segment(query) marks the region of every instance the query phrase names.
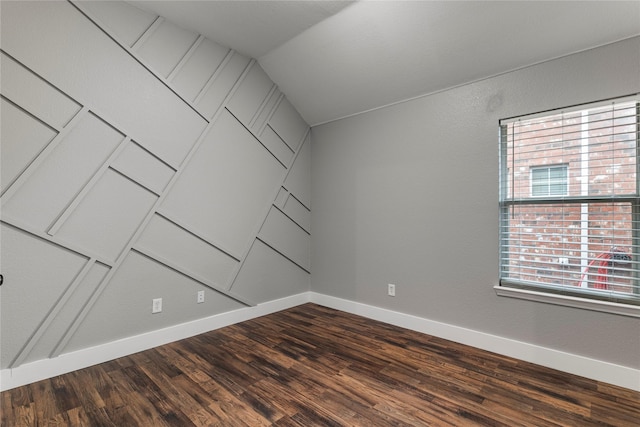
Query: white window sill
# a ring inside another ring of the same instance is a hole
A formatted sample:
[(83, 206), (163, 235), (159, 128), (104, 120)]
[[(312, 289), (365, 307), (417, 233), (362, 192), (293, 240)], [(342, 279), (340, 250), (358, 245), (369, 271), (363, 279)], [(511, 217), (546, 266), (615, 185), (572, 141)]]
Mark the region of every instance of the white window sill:
[(494, 289), (497, 295), (501, 296), (521, 299), (552, 304), (608, 313), (633, 317), (640, 317), (640, 306), (616, 303), (612, 302), (588, 299), (556, 294), (547, 293), (496, 285)]

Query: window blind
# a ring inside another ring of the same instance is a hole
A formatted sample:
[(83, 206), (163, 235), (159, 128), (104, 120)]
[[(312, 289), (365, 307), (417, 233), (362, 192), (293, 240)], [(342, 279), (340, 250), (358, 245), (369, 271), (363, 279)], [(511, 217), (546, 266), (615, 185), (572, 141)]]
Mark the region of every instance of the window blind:
[(640, 305), (640, 188), (638, 184), (640, 124), (638, 95), (509, 119), (500, 122), (500, 285)]

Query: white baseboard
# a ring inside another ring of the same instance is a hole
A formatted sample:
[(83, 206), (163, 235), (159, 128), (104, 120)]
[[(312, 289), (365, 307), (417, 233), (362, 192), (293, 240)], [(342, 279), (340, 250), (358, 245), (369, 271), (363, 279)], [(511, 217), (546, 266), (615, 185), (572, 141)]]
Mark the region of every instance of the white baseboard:
[(310, 302), (405, 328), (496, 353), (577, 375), (599, 381), (623, 387), (636, 391), (640, 391), (640, 370), (610, 363), (506, 338), (472, 330), (390, 310), (325, 295), (311, 292)]
[(468, 329), (390, 310), (312, 292), (300, 294), (221, 314), (85, 349), (61, 355), (55, 358), (41, 360), (25, 364), (13, 369), (0, 370), (0, 391), (6, 390), (94, 365), (199, 334), (310, 302), (380, 321), (522, 360), (588, 378), (627, 388), (636, 391), (640, 391), (640, 370), (618, 365)]
[(227, 326), (279, 311), (309, 302), (309, 291), (300, 294), (260, 304), (254, 307), (248, 307), (169, 327), (61, 355), (57, 357), (24, 364), (12, 369), (4, 369), (0, 371), (0, 391), (3, 391), (91, 366), (121, 357)]

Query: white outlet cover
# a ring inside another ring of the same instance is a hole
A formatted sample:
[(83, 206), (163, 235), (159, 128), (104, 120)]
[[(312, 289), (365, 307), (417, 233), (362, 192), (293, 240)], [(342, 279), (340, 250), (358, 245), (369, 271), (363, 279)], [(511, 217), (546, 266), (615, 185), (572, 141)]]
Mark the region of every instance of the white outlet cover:
[(162, 311), (162, 298), (157, 298), (152, 300), (152, 314), (154, 313), (158, 313)]

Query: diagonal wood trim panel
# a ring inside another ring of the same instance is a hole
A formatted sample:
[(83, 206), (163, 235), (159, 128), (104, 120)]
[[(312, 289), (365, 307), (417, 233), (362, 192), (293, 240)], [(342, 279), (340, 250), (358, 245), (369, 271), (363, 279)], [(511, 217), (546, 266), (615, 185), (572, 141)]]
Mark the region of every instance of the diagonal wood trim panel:
[[(283, 217), (290, 222), (272, 242), (274, 256), (251, 258), (245, 285), (237, 289), (232, 287), (290, 173), (307, 165), (296, 160), (310, 129), (254, 60), (123, 2), (13, 2), (2, 4), (2, 104), (17, 120), (2, 125), (2, 167), (11, 164), (12, 177), (3, 181), (0, 218), (4, 230), (16, 238), (0, 239), (5, 282), (1, 290), (1, 344), (9, 343), (0, 362), (4, 390), (8, 373), (62, 358), (67, 354), (148, 334), (163, 338), (144, 342), (150, 345), (177, 337), (166, 329), (228, 313), (256, 313), (255, 305), (309, 291), (309, 271), (292, 273), (266, 284), (256, 273), (288, 264), (298, 268), (285, 253), (288, 242), (286, 227), (300, 227), (292, 215)], [(25, 304), (25, 281), (37, 277), (27, 289), (37, 293), (47, 285), (44, 276), (55, 282), (49, 306)], [(224, 213), (225, 223), (196, 226), (188, 212)], [(228, 172), (208, 182), (198, 164), (209, 164), (215, 171), (227, 164)], [(162, 313), (151, 314), (151, 299), (164, 297)], [(35, 244), (38, 249), (19, 261), (10, 254), (19, 254)], [(309, 189), (302, 183), (292, 196), (304, 200)], [(168, 209), (167, 200), (187, 200), (176, 210)], [(260, 169), (276, 172), (270, 181), (259, 174)], [(204, 289), (206, 302), (198, 304), (195, 293)], [(51, 253), (66, 261), (54, 265)], [(4, 309), (19, 304), (20, 310)], [(24, 273), (26, 264), (34, 274)]]

